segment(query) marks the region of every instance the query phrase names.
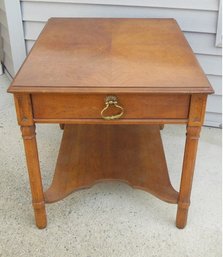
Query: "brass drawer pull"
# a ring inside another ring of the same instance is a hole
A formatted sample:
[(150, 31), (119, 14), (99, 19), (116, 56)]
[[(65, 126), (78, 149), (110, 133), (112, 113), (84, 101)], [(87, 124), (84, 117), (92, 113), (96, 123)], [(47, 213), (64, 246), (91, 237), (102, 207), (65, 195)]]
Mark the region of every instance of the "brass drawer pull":
[[(119, 105), (118, 104), (118, 100), (116, 96), (107, 96), (105, 100), (105, 105), (106, 105), (101, 112), (101, 117), (106, 120), (111, 120), (120, 118), (124, 113), (124, 108)], [(120, 110), (120, 113), (116, 114), (117, 115), (106, 116), (104, 115), (106, 111), (111, 105), (113, 105)]]

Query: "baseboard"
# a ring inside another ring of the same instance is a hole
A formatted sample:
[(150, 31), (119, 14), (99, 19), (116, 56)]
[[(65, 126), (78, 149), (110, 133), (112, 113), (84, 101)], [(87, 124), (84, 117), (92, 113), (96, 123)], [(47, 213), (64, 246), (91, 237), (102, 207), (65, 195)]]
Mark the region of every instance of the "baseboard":
[(209, 127), (213, 127), (222, 129), (222, 124), (218, 122), (212, 121), (205, 121), (204, 124), (204, 126)]

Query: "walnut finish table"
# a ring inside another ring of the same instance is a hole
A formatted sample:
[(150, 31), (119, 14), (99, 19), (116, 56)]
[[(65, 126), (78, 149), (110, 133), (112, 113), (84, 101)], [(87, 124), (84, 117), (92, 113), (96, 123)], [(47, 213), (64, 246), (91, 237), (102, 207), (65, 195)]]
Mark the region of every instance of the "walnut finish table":
[[(48, 22), (23, 65), (7, 91), (14, 94), (18, 122), (22, 131), (32, 194), (32, 200), (37, 228), (44, 228), (47, 223), (45, 208), (45, 203), (58, 201), (77, 189), (89, 187), (97, 182), (107, 180), (118, 180), (129, 183), (131, 186), (148, 191), (160, 199), (170, 203), (178, 204), (176, 223), (178, 228), (184, 228), (186, 224), (199, 135), (204, 118), (207, 95), (214, 92), (211, 87), (175, 20), (171, 19), (92, 19), (52, 18)], [(35, 132), (35, 123), (59, 123), (64, 130), (52, 185), (45, 193), (43, 192)], [(185, 149), (180, 188), (179, 193), (171, 186), (160, 134), (160, 127), (164, 124), (186, 124), (187, 128)]]

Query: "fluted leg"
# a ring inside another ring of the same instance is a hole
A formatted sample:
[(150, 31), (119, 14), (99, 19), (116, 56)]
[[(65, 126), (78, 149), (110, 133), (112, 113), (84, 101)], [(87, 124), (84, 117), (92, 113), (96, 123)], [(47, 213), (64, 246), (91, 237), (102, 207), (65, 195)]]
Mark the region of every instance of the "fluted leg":
[(29, 176), (30, 184), (32, 195), (32, 202), (34, 210), (35, 216), (36, 224), (38, 228), (45, 228), (47, 224), (47, 221), (45, 207), (45, 203), (42, 185), (42, 181), (41, 176), (39, 162), (37, 147), (35, 132), (35, 126), (33, 125), (31, 126), (22, 126), (21, 128), (24, 144), (26, 156), (27, 165)]
[(198, 143), (201, 127), (197, 126), (188, 126), (187, 128), (186, 141), (184, 157), (183, 166), (180, 189), (178, 200), (178, 208), (177, 212), (176, 225), (177, 227), (182, 229), (186, 226), (189, 206), (190, 204), (190, 198), (193, 178), (195, 163)]

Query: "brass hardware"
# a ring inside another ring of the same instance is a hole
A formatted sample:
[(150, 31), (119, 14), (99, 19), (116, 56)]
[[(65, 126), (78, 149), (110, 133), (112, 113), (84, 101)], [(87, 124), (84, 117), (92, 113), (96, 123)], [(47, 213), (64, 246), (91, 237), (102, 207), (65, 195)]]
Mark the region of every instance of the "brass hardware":
[[(101, 112), (101, 117), (106, 120), (111, 120), (120, 118), (124, 113), (124, 108), (119, 105), (118, 104), (118, 100), (116, 96), (107, 96), (105, 100), (105, 105), (106, 105)], [(106, 116), (104, 115), (105, 111), (112, 105), (113, 105), (119, 109), (120, 111), (120, 113), (115, 115), (110, 116)]]

